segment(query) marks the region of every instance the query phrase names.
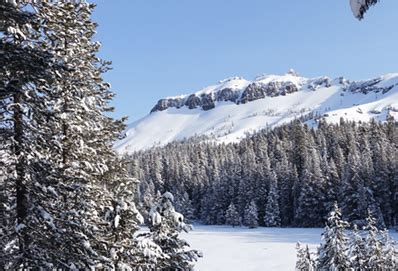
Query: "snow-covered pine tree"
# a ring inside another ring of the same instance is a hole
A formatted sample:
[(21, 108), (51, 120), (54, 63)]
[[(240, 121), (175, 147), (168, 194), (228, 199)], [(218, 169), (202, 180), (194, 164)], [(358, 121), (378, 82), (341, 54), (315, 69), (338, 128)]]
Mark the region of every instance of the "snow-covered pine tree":
[(276, 176), (274, 172), (272, 172), (271, 176), (269, 193), (267, 199), (264, 218), (264, 225), (267, 227), (276, 227), (280, 226), (281, 222), (279, 204), (279, 191)]
[(186, 241), (179, 238), (179, 234), (183, 231), (187, 232), (191, 229), (190, 225), (184, 223), (184, 219), (183, 215), (175, 211), (174, 206), (173, 208), (174, 197), (171, 193), (166, 192), (159, 198), (151, 210), (151, 216), (150, 233), (142, 235), (147, 237), (160, 247), (162, 252), (161, 257), (156, 258), (155, 267), (156, 270), (193, 270), (193, 262), (197, 261), (198, 258), (202, 256), (201, 252), (194, 250), (188, 250), (189, 245)]
[(0, 262), (1, 268), (5, 270), (51, 268), (55, 257), (48, 251), (60, 245), (57, 241), (58, 230), (51, 214), (55, 210), (57, 193), (52, 185), (52, 181), (49, 177), (52, 166), (50, 159), (50, 150), (54, 147), (46, 139), (46, 135), (51, 132), (47, 124), (49, 97), (48, 84), (54, 76), (50, 68), (54, 66), (53, 55), (44, 49), (40, 38), (43, 29), (33, 7), (35, 3), (18, 1), (2, 1), (0, 3), (0, 67), (0, 117), (1, 165), (6, 167), (0, 180), (2, 215), (3, 219), (0, 234), (1, 245)]
[(251, 200), (250, 202), (245, 209), (244, 216), (244, 225), (248, 226), (250, 228), (257, 228), (258, 226), (258, 213), (256, 204), (254, 200)]
[(237, 210), (234, 204), (235, 203), (230, 203), (230, 204), (227, 210), (226, 211), (225, 218), (226, 222), (224, 222), (228, 225), (232, 225), (233, 227), (242, 225), (241, 224), (241, 219), (240, 215)]
[[(92, 41), (96, 25), (89, 19), (94, 6), (83, 1), (75, 2), (56, 2), (34, 1), (29, 8), (23, 4), (3, 6), (7, 16), (13, 16), (19, 12), (27, 20), (18, 26), (12, 17), (2, 39), (14, 55), (12, 62), (7, 60), (12, 54), (6, 54), (6, 75), (11, 78), (1, 78), (7, 90), (6, 102), (15, 105), (7, 107), (12, 110), (5, 113), (7, 124), (14, 137), (11, 147), (14, 165), (9, 165), (17, 177), (9, 183), (14, 183), (17, 227), (14, 235), (8, 232), (8, 236), (16, 236), (18, 241), (5, 247), (9, 249), (6, 254), (13, 258), (8, 268), (79, 268), (84, 269), (96, 266), (116, 268), (121, 259), (129, 258), (129, 265), (134, 266), (129, 256), (120, 253), (131, 254), (130, 238), (137, 222), (131, 221), (131, 226), (124, 235), (117, 229), (117, 240), (108, 238), (115, 235), (113, 230), (117, 216), (115, 209), (113, 220), (107, 220), (104, 214), (120, 200), (108, 190), (118, 182), (128, 181), (127, 171), (112, 149), (112, 142), (118, 137), (124, 126), (122, 122), (104, 115), (112, 109), (107, 105), (113, 95), (109, 90), (109, 84), (103, 82), (101, 76), (108, 68), (108, 63), (96, 58), (100, 44)], [(22, 10), (33, 10), (35, 22), (28, 21), (32, 16)], [(52, 61), (44, 73), (43, 65), (48, 57)]]
[[(146, 265), (142, 259), (137, 260), (137, 255), (140, 255), (142, 249), (147, 251), (154, 250), (150, 253), (156, 253), (157, 248), (143, 244), (138, 242), (134, 236), (139, 228), (137, 224), (144, 224), (144, 219), (136, 207), (135, 202), (137, 201), (136, 196), (135, 189), (139, 181), (137, 180), (108, 175), (115, 173), (112, 171), (108, 171), (108, 174), (104, 176), (106, 180), (121, 180), (118, 182), (114, 181), (106, 187), (112, 192), (111, 206), (103, 206), (106, 210), (104, 219), (108, 222), (108, 232), (101, 236), (104, 243), (107, 242), (107, 246), (106, 254), (112, 261), (111, 266), (117, 270), (130, 269), (137, 268), (138, 264), (142, 268), (148, 268), (150, 264)], [(113, 169), (119, 169), (121, 173), (127, 168), (117, 159), (115, 164), (111, 164), (108, 166), (114, 166)]]
[(327, 224), (323, 233), (322, 236), (323, 243), (318, 250), (317, 270), (346, 270), (350, 268), (350, 261), (347, 255), (347, 242), (348, 240), (345, 234), (345, 231), (348, 226), (348, 223), (342, 220), (342, 214), (336, 202), (334, 205), (334, 210), (330, 212)]
[(291, 225), (293, 220), (294, 215), (293, 208), (293, 189), (295, 181), (294, 174), (294, 170), (291, 164), (289, 164), (286, 155), (284, 155), (281, 162), (276, 165), (275, 172), (278, 172), (278, 178), (280, 185), (280, 202), (281, 224), (284, 225)]
[(389, 232), (388, 230), (383, 230), (381, 231), (381, 235), (383, 246), (383, 266), (384, 270), (397, 270), (398, 268), (398, 251), (396, 246), (396, 242), (390, 237)]
[(149, 179), (142, 183), (143, 185), (140, 186), (140, 188), (141, 194), (140, 192), (139, 208), (140, 212), (143, 216), (146, 222), (150, 223), (149, 222), (149, 212), (154, 203), (155, 189), (155, 187), (151, 179)]
[(304, 162), (300, 178), (300, 184), (297, 202), (297, 207), (295, 211), (295, 224), (298, 225), (307, 227), (310, 225), (322, 225), (324, 218), (327, 214), (325, 210), (324, 205), (319, 203), (324, 201), (325, 194), (324, 189), (326, 183), (321, 171), (320, 162), (320, 155), (315, 148), (315, 143), (312, 137), (307, 137), (307, 143), (309, 147), (307, 153), (307, 158)]
[(306, 247), (302, 247), (300, 243), (297, 243), (296, 247), (297, 255), (295, 271), (314, 271), (315, 269), (315, 262), (311, 255), (307, 244)]
[(379, 228), (392, 225), (392, 219), (393, 207), (392, 198), (393, 184), (391, 180), (391, 176), (393, 175), (391, 171), (392, 170), (388, 165), (390, 158), (394, 156), (393, 154), (389, 155), (387, 152), (386, 144), (387, 138), (383, 135), (378, 134), (374, 136), (377, 137), (377, 141), (373, 147), (374, 149), (374, 155), (375, 161), (374, 165), (375, 175), (373, 179), (371, 179), (371, 186), (374, 196), (373, 208), (376, 208), (373, 210), (371, 210), (373, 214), (379, 221)]
[[(194, 216), (201, 219), (208, 224), (225, 224), (225, 211), (232, 200), (237, 206), (254, 199), (258, 205), (259, 223), (263, 224), (266, 203), (261, 204), (268, 196), (270, 184), (270, 175), (273, 170), (278, 177), (280, 215), (282, 226), (301, 226), (312, 227), (322, 225), (327, 217), (327, 211), (331, 210), (336, 199), (341, 203), (344, 219), (359, 225), (366, 225), (366, 209), (373, 208), (381, 222), (383, 217), (387, 225), (396, 225), (398, 214), (398, 181), (396, 137), (398, 125), (382, 123), (383, 124), (341, 122), (341, 125), (324, 123), (314, 130), (290, 124), (261, 132), (236, 144), (215, 145), (211, 143), (201, 143), (204, 147), (202, 153), (197, 153), (196, 144), (199, 139), (171, 144), (165, 147), (134, 154), (132, 158), (140, 167), (140, 171), (136, 177), (141, 179), (141, 192), (145, 190), (146, 185), (151, 182), (152, 171), (150, 166), (157, 158), (162, 166), (162, 182), (155, 185), (156, 189), (163, 190), (165, 185), (173, 187), (180, 183), (177, 191), (186, 191), (190, 199), (194, 199), (193, 194), (202, 191), (192, 203), (196, 211)], [(206, 179), (205, 184), (198, 184), (191, 178), (198, 161), (202, 163), (207, 176), (201, 176)], [(168, 168), (164, 165), (173, 160), (177, 151), (179, 160), (184, 161), (184, 166)], [(242, 159), (242, 153), (250, 154), (254, 150), (255, 166), (247, 163), (253, 163), (253, 159)], [(293, 154), (295, 150), (305, 152), (304, 156)], [(379, 145), (384, 147), (384, 154), (378, 154)], [(372, 165), (375, 170), (364, 169), (364, 165)], [(296, 131), (303, 134), (297, 139)], [(296, 172), (300, 163), (302, 171)]]
[(326, 210), (331, 210), (333, 209), (333, 205), (338, 199), (338, 195), (339, 187), (341, 186), (340, 182), (340, 178), (334, 161), (332, 158), (329, 162), (325, 156), (324, 156), (321, 161), (323, 174), (325, 177), (325, 187), (323, 187), (323, 188), (325, 192), (325, 198), (324, 205)]
[(366, 257), (366, 249), (365, 242), (358, 229), (357, 225), (354, 225), (353, 228), (352, 234), (350, 238), (349, 249), (349, 253), (348, 253), (350, 260), (351, 264), (351, 268), (356, 271), (364, 270), (366, 266), (365, 267)]
[(383, 248), (383, 244), (381, 238), (379, 229), (377, 227), (377, 222), (375, 218), (370, 211), (368, 213), (366, 231), (367, 229), (367, 235), (365, 240), (366, 248), (365, 266), (367, 270), (383, 270), (384, 261)]
[(364, 14), (368, 11), (370, 7), (381, 1), (379, 0), (350, 0), (350, 3), (351, 9), (355, 17), (360, 20), (363, 19)]
[(172, 193), (174, 196), (176, 201), (174, 202), (175, 210), (179, 212), (184, 215), (184, 218), (188, 220), (193, 218), (194, 209), (192, 205), (192, 201), (190, 200), (189, 196), (184, 187), (183, 183), (178, 183), (175, 185), (173, 185)]
[(352, 142), (349, 147), (349, 153), (347, 159), (347, 163), (344, 169), (342, 180), (342, 185), (340, 189), (340, 197), (342, 200), (341, 205), (343, 216), (346, 220), (351, 221), (363, 221), (366, 217), (366, 213), (370, 199), (368, 199), (371, 194), (369, 194), (369, 191), (365, 184), (363, 179), (360, 174), (361, 162), (358, 150), (355, 142)]

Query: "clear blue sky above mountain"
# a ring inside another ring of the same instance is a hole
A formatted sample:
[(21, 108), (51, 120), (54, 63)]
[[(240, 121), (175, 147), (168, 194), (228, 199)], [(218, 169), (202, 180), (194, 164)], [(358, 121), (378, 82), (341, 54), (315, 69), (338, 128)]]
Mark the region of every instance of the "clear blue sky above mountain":
[(396, 20), (398, 13), (398, 0), (386, 0), (377, 5), (368, 12), (364, 21), (360, 22), (353, 17), (347, 0), (311, 0), (299, 1), (295, 0), (275, 1), (253, 0), (205, 0), (195, 1), (173, 0), (114, 0), (96, 0), (97, 8), (93, 17), (99, 24), (97, 39), (102, 42), (101, 57), (113, 61), (113, 70), (106, 75), (106, 79), (111, 83), (117, 95), (114, 102), (117, 117), (128, 115), (130, 122), (147, 114), (156, 101), (162, 97), (191, 93), (225, 78), (233, 76), (242, 76), (249, 80), (262, 73), (273, 74), (285, 74), (291, 67), (301, 75), (310, 77), (326, 75), (333, 77), (342, 76), (352, 79), (365, 79), (386, 73), (398, 71), (398, 29)]

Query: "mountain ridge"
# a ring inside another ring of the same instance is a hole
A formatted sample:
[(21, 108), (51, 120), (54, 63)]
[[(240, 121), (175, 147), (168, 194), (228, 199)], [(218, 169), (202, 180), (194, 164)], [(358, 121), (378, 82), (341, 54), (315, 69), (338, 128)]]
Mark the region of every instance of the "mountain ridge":
[(204, 88), (192, 94), (163, 98), (152, 108), (150, 114), (130, 125), (126, 131), (126, 137), (115, 144), (116, 150), (121, 153), (130, 153), (156, 146), (161, 146), (173, 141), (200, 135), (208, 136), (218, 142), (236, 142), (249, 134), (268, 127), (274, 127), (306, 115), (313, 115), (312, 119), (308, 120), (307, 124), (314, 126), (319, 118), (323, 118), (327, 121), (336, 122), (341, 118), (357, 121), (368, 121), (372, 118), (383, 122), (389, 115), (398, 120), (398, 73), (391, 73), (368, 80), (352, 81), (348, 80), (343, 77), (332, 79), (326, 76), (312, 78), (308, 78), (297, 75), (293, 70), (284, 75), (264, 75), (249, 81), (241, 77), (234, 77), (219, 81), (217, 84)]
[(150, 112), (163, 111), (171, 107), (178, 108), (186, 106), (190, 109), (194, 109), (200, 107), (206, 111), (214, 108), (216, 102), (233, 102), (237, 104), (250, 102), (254, 100), (288, 94), (299, 90), (305, 84), (313, 90), (322, 86), (329, 86), (334, 82), (338, 81), (342, 84), (346, 83), (345, 79), (341, 77), (333, 80), (326, 76), (322, 77), (308, 78), (299, 76), (294, 70), (290, 70), (286, 75), (261, 75), (256, 77), (253, 81), (249, 81), (241, 77), (232, 77), (219, 81), (218, 84), (206, 87), (192, 94), (167, 97), (159, 100)]

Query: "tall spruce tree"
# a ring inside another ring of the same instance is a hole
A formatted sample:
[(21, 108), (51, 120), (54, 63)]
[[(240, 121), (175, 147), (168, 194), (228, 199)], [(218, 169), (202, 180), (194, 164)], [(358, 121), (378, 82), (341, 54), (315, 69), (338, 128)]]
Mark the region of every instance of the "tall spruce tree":
[(0, 180), (2, 215), (2, 229), (0, 233), (1, 244), (0, 265), (3, 269), (28, 269), (51, 268), (56, 260), (50, 252), (52, 248), (57, 247), (56, 237), (59, 232), (56, 227), (52, 215), (57, 192), (53, 189), (49, 175), (52, 166), (49, 160), (52, 145), (46, 141), (46, 136), (50, 131), (47, 124), (49, 96), (48, 87), (54, 75), (52, 69), (55, 65), (52, 54), (43, 48), (41, 40), (42, 27), (39, 19), (33, 8), (36, 3), (7, 1), (0, 1), (0, 52), (0, 101), (0, 117), (1, 165), (6, 167)]
[[(112, 149), (112, 142), (117, 139), (124, 127), (122, 121), (116, 120), (104, 115), (113, 109), (108, 105), (113, 96), (109, 84), (103, 81), (102, 74), (108, 70), (109, 63), (98, 58), (97, 54), (101, 44), (93, 41), (96, 25), (90, 18), (95, 6), (84, 1), (78, 2), (40, 2), (37, 6), (39, 19), (44, 23), (45, 47), (55, 55), (56, 62), (64, 68), (56, 70), (51, 89), (52, 100), (51, 105), (52, 113), (49, 123), (53, 144), (60, 147), (52, 149), (52, 161), (57, 170), (53, 174), (53, 179), (58, 180), (57, 184), (63, 192), (58, 203), (61, 209), (58, 215), (65, 233), (63, 242), (65, 252), (60, 260), (69, 266), (80, 268), (89, 268), (95, 266), (117, 268), (123, 253), (127, 253), (133, 248), (124, 246), (126, 238), (131, 238), (131, 234), (122, 235), (114, 226), (114, 221), (109, 221), (109, 214), (104, 211), (114, 207), (119, 200), (110, 190), (118, 182), (129, 181), (127, 170)], [(109, 233), (114, 233), (115, 238), (109, 238)], [(117, 210), (113, 210), (115, 220), (117, 217)], [(132, 223), (132, 229), (136, 228), (136, 222)]]
[(274, 172), (271, 176), (269, 193), (267, 199), (264, 218), (264, 225), (267, 227), (276, 227), (280, 226), (281, 222), (279, 204), (279, 191), (276, 176)]
[(237, 209), (233, 203), (231, 203), (226, 211), (225, 218), (226, 222), (225, 223), (229, 225), (232, 225), (233, 227), (241, 225), (241, 218), (239, 213), (237, 210)]
[(322, 235), (323, 243), (318, 251), (319, 256), (317, 260), (317, 270), (346, 270), (350, 268), (350, 261), (347, 255), (348, 244), (348, 240), (346, 236), (345, 231), (348, 226), (348, 223), (342, 220), (342, 215), (337, 203), (335, 203), (334, 210), (330, 212), (325, 230)]
[(256, 204), (254, 200), (253, 200), (249, 202), (245, 209), (244, 216), (244, 225), (245, 225), (251, 228), (257, 228), (259, 223), (258, 222), (258, 213)]
[(384, 261), (383, 256), (383, 248), (382, 250), (383, 245), (380, 236), (380, 232), (377, 226), (377, 221), (370, 210), (366, 219), (367, 223), (367, 227), (366, 225), (367, 235), (365, 240), (366, 246), (366, 255), (365, 260), (366, 258), (365, 265), (366, 269), (373, 270), (383, 270)]
[(381, 230), (381, 235), (383, 246), (383, 266), (384, 270), (397, 270), (398, 268), (398, 250), (396, 244), (396, 243), (391, 237), (389, 234), (388, 230), (383, 230), (382, 232)]
[(349, 251), (348, 255), (349, 255), (351, 263), (351, 267), (356, 271), (364, 270), (366, 266), (365, 267), (366, 257), (366, 245), (364, 240), (361, 234), (358, 229), (357, 225), (354, 225), (352, 235), (350, 240)]
[(368, 196), (370, 196), (369, 191), (360, 173), (360, 157), (357, 148), (354, 142), (350, 147), (346, 167), (345, 167), (342, 179), (341, 193), (342, 205), (341, 203), (343, 216), (348, 221), (360, 220), (364, 220), (366, 217), (366, 211), (368, 207), (369, 201)]
[(305, 247), (302, 247), (300, 243), (297, 243), (296, 248), (297, 252), (297, 256), (295, 270), (298, 271), (314, 271), (315, 269), (315, 262), (311, 255), (307, 244)]
[[(6, 206), (6, 211), (1, 214), (8, 219), (1, 232), (4, 252), (0, 256), (2, 265), (7, 269), (73, 269), (134, 267), (135, 263), (132, 255), (136, 249), (131, 240), (139, 218), (130, 192), (135, 191), (136, 182), (131, 182), (124, 162), (120, 160), (112, 149), (112, 142), (118, 138), (124, 126), (122, 121), (112, 119), (104, 114), (113, 109), (107, 105), (113, 96), (108, 84), (102, 80), (102, 74), (108, 70), (108, 63), (96, 57), (100, 44), (93, 41), (96, 25), (90, 18), (94, 6), (83, 1), (75, 2), (51, 2), (37, 1), (26, 4), (0, 1), (1, 20), (0, 48), (6, 53), (0, 56), (3, 69), (1, 75), (1, 122), (3, 143), (1, 152), (2, 164), (9, 166), (6, 179), (7, 186), (1, 196), (1, 206)], [(123, 184), (126, 193), (120, 193), (118, 186)], [(0, 178), (2, 186), (4, 178)]]
[(146, 234), (154, 243), (160, 247), (162, 254), (159, 258), (154, 267), (154, 270), (177, 270), (186, 271), (193, 270), (193, 262), (197, 261), (198, 258), (202, 256), (201, 252), (194, 250), (188, 250), (189, 244), (184, 240), (179, 238), (179, 234), (183, 231), (188, 232), (191, 228), (191, 226), (185, 223), (182, 214), (176, 212), (173, 206), (174, 197), (171, 193), (166, 192), (157, 199), (157, 201), (151, 210), (151, 216), (150, 233)]

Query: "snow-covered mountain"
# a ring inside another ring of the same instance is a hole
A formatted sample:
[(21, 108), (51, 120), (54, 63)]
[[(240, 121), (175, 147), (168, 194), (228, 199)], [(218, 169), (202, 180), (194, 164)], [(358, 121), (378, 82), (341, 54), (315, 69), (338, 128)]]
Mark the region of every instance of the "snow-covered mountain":
[(333, 80), (327, 77), (311, 78), (300, 77), (292, 71), (285, 75), (263, 75), (250, 82), (240, 77), (229, 78), (192, 94), (166, 98), (159, 101), (147, 116), (129, 125), (124, 139), (116, 143), (115, 148), (121, 153), (128, 153), (166, 144), (173, 141), (200, 135), (206, 135), (219, 142), (236, 142), (249, 134), (264, 128), (272, 128), (303, 116), (311, 116), (307, 123), (314, 126), (319, 118), (323, 118), (330, 122), (338, 122), (341, 118), (358, 121), (368, 121), (372, 118), (383, 122), (389, 115), (398, 120), (398, 74), (389, 74), (368, 80), (360, 81), (350, 81), (342, 77)]

